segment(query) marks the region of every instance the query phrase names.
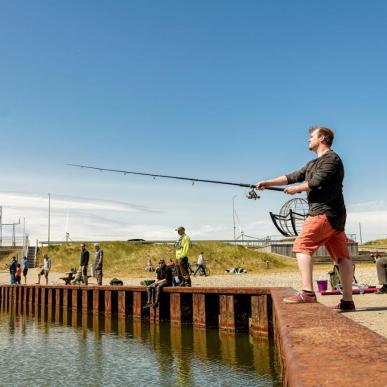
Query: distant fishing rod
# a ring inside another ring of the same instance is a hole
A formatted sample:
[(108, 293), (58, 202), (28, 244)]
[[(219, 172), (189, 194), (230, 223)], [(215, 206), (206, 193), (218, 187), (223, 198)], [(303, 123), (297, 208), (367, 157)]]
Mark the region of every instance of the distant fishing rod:
[[(163, 178), (189, 181), (193, 184), (196, 182), (200, 182), (226, 185), (237, 186), (252, 189), (245, 195), (249, 199), (253, 199), (255, 200), (260, 198), (255, 190), (257, 186), (254, 184), (240, 183), (201, 179), (176, 176), (156, 174), (122, 170), (103, 168), (92, 166), (77, 164), (73, 164), (69, 163), (68, 166), (83, 168), (101, 171), (118, 173), (126, 175), (128, 174), (146, 176), (150, 176), (154, 178), (158, 177)], [(265, 187), (265, 189), (275, 191), (284, 192), (284, 187)]]

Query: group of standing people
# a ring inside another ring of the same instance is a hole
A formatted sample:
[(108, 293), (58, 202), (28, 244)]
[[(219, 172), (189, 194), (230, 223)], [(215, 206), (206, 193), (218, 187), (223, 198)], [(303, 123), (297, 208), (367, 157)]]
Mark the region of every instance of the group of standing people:
[[(27, 275), (29, 268), (27, 256), (23, 258), (23, 264), (18, 263), (17, 258), (13, 256), (11, 263), (9, 264), (10, 280), (10, 284), (21, 284), (21, 277), (24, 276), (24, 283), (27, 284)], [(88, 274), (89, 258), (90, 254), (83, 242), (80, 246), (81, 246), (80, 266), (73, 282), (73, 284), (82, 283), (86, 285), (88, 284)], [(102, 285), (103, 273), (103, 264), (104, 254), (99, 243), (95, 243), (94, 246), (95, 252), (94, 261), (91, 267), (91, 276), (96, 277), (97, 283), (98, 285)], [(41, 277), (44, 276), (46, 285), (48, 285), (48, 279), (52, 264), (51, 259), (47, 254), (43, 254), (43, 263), (38, 273), (38, 279), (36, 283), (40, 285)]]
[(14, 256), (9, 266), (10, 278), (10, 285), (15, 284), (20, 285), (21, 283), (22, 273), (24, 277), (24, 282), (25, 284), (27, 280), (28, 266), (28, 261), (27, 257), (23, 257), (23, 266), (19, 263), (18, 262), (16, 257)]
[(23, 275), (25, 285), (27, 282), (28, 265), (28, 261), (27, 257), (23, 257), (23, 268), (22, 270), (22, 265), (18, 262), (16, 257), (12, 257), (12, 260), (9, 266), (9, 271), (10, 281), (11, 285), (20, 285), (21, 283), (22, 273)]
[[(82, 283), (88, 286), (88, 279), (89, 277), (88, 272), (88, 268), (89, 264), (90, 254), (85, 245), (87, 244), (81, 243), (80, 265), (75, 278), (72, 283), (75, 284)], [(90, 274), (96, 278), (98, 285), (102, 285), (103, 273), (103, 268), (104, 252), (100, 247), (100, 243), (95, 243), (94, 246), (95, 253), (94, 260), (92, 264)]]

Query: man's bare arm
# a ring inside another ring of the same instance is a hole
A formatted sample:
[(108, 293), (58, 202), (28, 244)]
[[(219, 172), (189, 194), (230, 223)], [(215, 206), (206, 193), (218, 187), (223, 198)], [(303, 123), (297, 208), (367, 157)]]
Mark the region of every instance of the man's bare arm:
[(290, 194), (291, 195), (303, 192), (307, 192), (311, 191), (311, 190), (307, 181), (303, 183), (298, 185), (286, 187), (284, 191), (286, 194)]
[(260, 190), (264, 190), (266, 187), (273, 186), (277, 186), (284, 185), (288, 184), (288, 180), (286, 176), (281, 176), (273, 179), (261, 181), (256, 184), (256, 188)]

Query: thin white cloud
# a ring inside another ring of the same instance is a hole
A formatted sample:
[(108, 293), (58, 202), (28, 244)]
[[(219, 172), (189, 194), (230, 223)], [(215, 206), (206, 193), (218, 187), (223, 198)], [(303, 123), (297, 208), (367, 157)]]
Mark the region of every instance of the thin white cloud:
[(214, 235), (220, 233), (225, 233), (223, 232), (227, 230), (226, 229), (225, 227), (220, 225), (212, 225), (206, 224), (194, 229), (190, 230), (190, 235), (193, 237), (200, 237), (204, 235), (210, 235), (208, 236)]
[[(355, 233), (357, 236), (357, 240), (360, 241), (360, 228), (363, 242), (376, 239), (387, 238), (387, 209), (382, 209), (381, 205), (374, 202), (370, 202), (357, 205), (357, 211), (352, 210), (353, 206), (349, 206), (346, 228), (347, 233)], [(367, 207), (373, 210), (367, 209)]]
[[(92, 198), (82, 198), (53, 194), (51, 202), (51, 217), (50, 240), (63, 240), (67, 231), (77, 239), (111, 239), (136, 238), (138, 232), (143, 229), (136, 230), (130, 223), (146, 214), (159, 213), (160, 211), (136, 204)], [(0, 202), (3, 207), (3, 223), (13, 223), (21, 219), (21, 225), (17, 226), (16, 231), (18, 236), (22, 235), (22, 229), (23, 217), (26, 221), (26, 231), (32, 239), (47, 240), (48, 236), (48, 197), (42, 194), (9, 192), (0, 192)], [(10, 235), (12, 227), (3, 227), (3, 235)]]
[[(51, 194), (51, 207), (54, 209), (67, 209), (94, 210), (129, 212), (160, 212), (158, 211), (144, 206), (117, 201), (92, 198), (85, 198), (55, 194)], [(48, 195), (26, 193), (8, 192), (0, 192), (0, 202), (5, 204), (9, 207), (43, 209), (47, 209), (48, 205)]]
[(376, 211), (387, 210), (387, 205), (384, 200), (379, 200), (377, 201), (372, 201), (357, 203), (352, 204), (348, 205), (348, 212), (365, 212)]

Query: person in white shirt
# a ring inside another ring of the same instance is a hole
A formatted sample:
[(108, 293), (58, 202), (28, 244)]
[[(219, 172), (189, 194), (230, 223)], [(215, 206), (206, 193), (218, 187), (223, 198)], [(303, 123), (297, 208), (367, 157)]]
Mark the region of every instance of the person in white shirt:
[(47, 254), (44, 254), (43, 265), (43, 266), (41, 269), (41, 270), (38, 275), (38, 280), (37, 284), (40, 284), (40, 279), (42, 275), (44, 275), (46, 280), (46, 285), (48, 285), (48, 275), (51, 268), (51, 260)]
[(206, 272), (206, 265), (205, 261), (204, 254), (205, 253), (201, 252), (198, 257), (197, 263), (197, 267), (194, 273), (194, 275), (195, 277), (197, 273), (200, 269), (200, 275), (207, 275)]

